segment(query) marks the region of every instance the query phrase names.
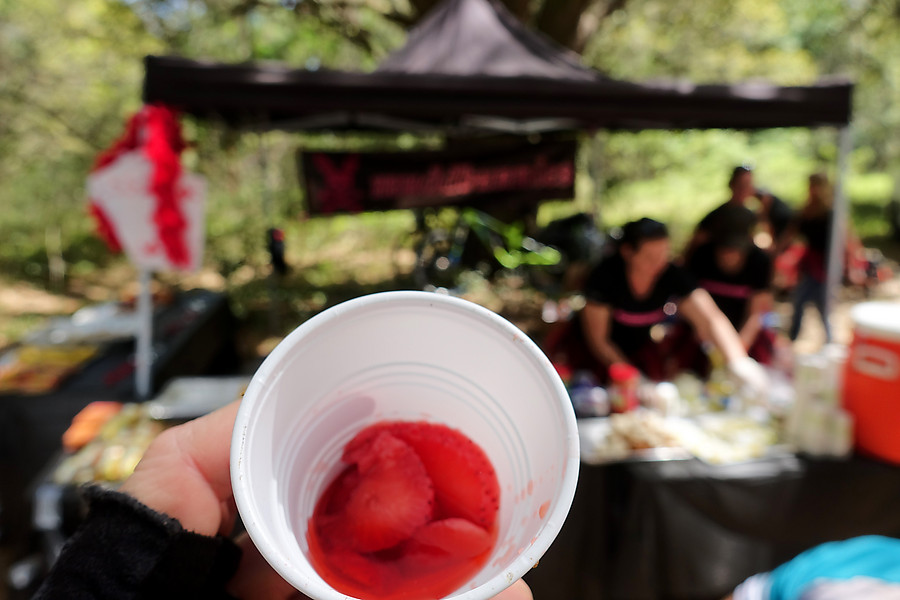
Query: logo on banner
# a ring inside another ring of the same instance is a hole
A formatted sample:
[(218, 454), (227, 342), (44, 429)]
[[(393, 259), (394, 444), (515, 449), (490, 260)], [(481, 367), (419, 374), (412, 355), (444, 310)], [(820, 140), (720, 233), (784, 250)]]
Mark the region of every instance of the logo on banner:
[(341, 161), (338, 156), (332, 157), (325, 154), (315, 154), (312, 159), (313, 163), (321, 176), (322, 186), (318, 193), (320, 212), (327, 213), (343, 211), (350, 212), (359, 212), (363, 210), (362, 198), (363, 194), (357, 187), (356, 179), (359, 168), (359, 155), (354, 154), (348, 155)]
[(527, 202), (549, 199), (571, 199), (574, 195), (576, 141), (549, 141), (536, 144), (473, 145), (444, 151), (365, 153), (299, 153), (299, 162), (304, 176), (309, 212), (315, 214), (392, 210), (417, 207), (485, 203), (500, 199)]

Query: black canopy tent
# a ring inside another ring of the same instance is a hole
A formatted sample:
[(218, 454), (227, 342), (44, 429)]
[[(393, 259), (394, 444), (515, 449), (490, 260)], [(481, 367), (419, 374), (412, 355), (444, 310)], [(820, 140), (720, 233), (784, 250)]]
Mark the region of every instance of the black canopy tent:
[(580, 64), (576, 55), (558, 47), (521, 24), (496, 0), (445, 0), (411, 31), (406, 45), (393, 53), (373, 73), (297, 69), (275, 64), (225, 64), (170, 57), (147, 56), (143, 101), (166, 103), (198, 117), (217, 117), (230, 123), (278, 128), (472, 128), (511, 127), (557, 130), (727, 128), (750, 129), (795, 126), (842, 126), (850, 122), (852, 83), (845, 81), (823, 82), (815, 85), (784, 87), (760, 83), (729, 85), (696, 85), (685, 82), (638, 83), (615, 80)]
[(585, 80), (475, 75), (471, 76), (377, 72), (371, 74), (330, 71), (310, 71), (263, 64), (227, 65), (178, 58), (147, 56), (143, 101), (164, 103), (201, 118), (214, 117), (236, 125), (260, 125), (273, 128), (312, 129), (333, 127), (357, 129), (487, 127), (486, 120), (548, 123), (547, 129), (591, 130), (601, 128), (627, 130), (713, 128), (756, 129), (779, 127), (841, 126), (849, 123), (852, 83), (824, 83), (812, 86), (779, 87), (760, 83), (736, 85), (696, 85), (685, 83), (630, 83), (611, 80)]
[(852, 83), (845, 80), (824, 81), (810, 86), (777, 86), (761, 82), (724, 85), (698, 85), (683, 81), (631, 82), (615, 80), (582, 65), (576, 56), (532, 32), (511, 15), (498, 0), (445, 0), (411, 31), (406, 45), (389, 56), (374, 73), (297, 69), (275, 64), (225, 64), (174, 57), (146, 56), (143, 101), (164, 103), (200, 118), (215, 118), (235, 126), (263, 129), (382, 129), (409, 130), (438, 129), (452, 133), (485, 132), (523, 133), (553, 131), (732, 128), (749, 129), (832, 126), (840, 129), (839, 149), (829, 269), (829, 289), (836, 290), (843, 267), (843, 226), (848, 218), (842, 183), (850, 147)]

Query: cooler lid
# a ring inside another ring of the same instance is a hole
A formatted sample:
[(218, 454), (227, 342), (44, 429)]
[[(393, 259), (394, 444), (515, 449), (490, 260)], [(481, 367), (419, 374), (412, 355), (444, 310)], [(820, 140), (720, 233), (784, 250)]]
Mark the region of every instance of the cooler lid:
[(876, 302), (865, 302), (858, 304), (851, 309), (851, 318), (854, 325), (854, 330), (873, 337), (880, 337), (900, 341), (900, 302), (891, 302), (880, 301)]

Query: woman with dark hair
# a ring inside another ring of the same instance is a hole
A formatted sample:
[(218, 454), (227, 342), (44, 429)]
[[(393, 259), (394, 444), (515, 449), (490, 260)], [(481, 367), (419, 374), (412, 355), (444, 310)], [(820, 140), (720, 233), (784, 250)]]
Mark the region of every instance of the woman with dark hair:
[[(572, 369), (592, 369), (602, 381), (607, 381), (608, 369), (612, 364), (625, 363), (638, 368), (646, 377), (655, 380), (670, 379), (683, 370), (693, 370), (703, 375), (708, 368), (706, 357), (692, 335), (717, 347), (734, 375), (761, 394), (767, 384), (767, 375), (754, 360), (749, 358), (735, 329), (705, 290), (698, 288), (689, 274), (670, 260), (670, 242), (666, 225), (655, 220), (644, 218), (625, 225), (616, 253), (600, 262), (589, 276), (584, 291), (587, 305), (580, 311), (571, 335), (572, 342), (565, 347), (566, 357), (550, 356), (568, 363)], [(667, 335), (653, 335), (674, 322)], [(677, 316), (692, 327), (693, 331), (676, 321)]]

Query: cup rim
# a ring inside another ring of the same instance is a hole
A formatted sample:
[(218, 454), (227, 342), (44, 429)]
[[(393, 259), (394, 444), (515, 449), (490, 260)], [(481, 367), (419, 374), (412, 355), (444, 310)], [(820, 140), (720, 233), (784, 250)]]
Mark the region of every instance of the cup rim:
[(507, 319), (476, 303), (453, 296), (432, 292), (405, 290), (381, 292), (356, 297), (326, 309), (302, 323), (285, 337), (264, 360), (253, 376), (239, 407), (232, 435), (230, 458), (231, 481), (235, 502), (247, 533), (265, 560), (289, 583), (315, 600), (347, 600), (351, 597), (313, 579), (298, 579), (290, 565), (278, 563), (270, 537), (252, 516), (256, 510), (249, 487), (249, 478), (245, 477), (247, 461), (243, 460), (247, 432), (259, 391), (285, 357), (304, 339), (350, 312), (385, 303), (412, 302), (466, 310), (522, 344), (527, 354), (534, 359), (543, 375), (553, 387), (565, 427), (565, 462), (555, 505), (547, 514), (541, 532), (526, 549), (495, 575), (476, 588), (447, 597), (457, 600), (487, 600), (505, 589), (535, 566), (557, 536), (567, 516), (575, 495), (580, 463), (580, 448), (576, 418), (565, 387), (552, 364), (535, 342)]

